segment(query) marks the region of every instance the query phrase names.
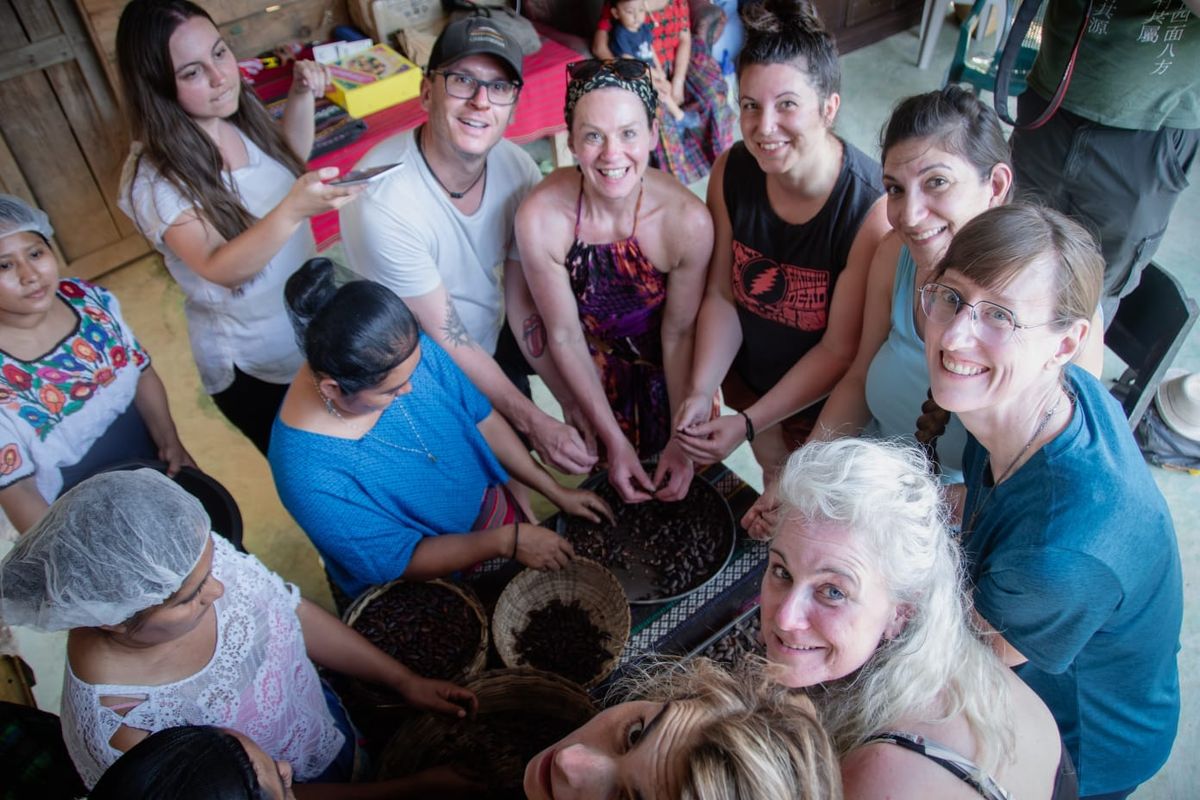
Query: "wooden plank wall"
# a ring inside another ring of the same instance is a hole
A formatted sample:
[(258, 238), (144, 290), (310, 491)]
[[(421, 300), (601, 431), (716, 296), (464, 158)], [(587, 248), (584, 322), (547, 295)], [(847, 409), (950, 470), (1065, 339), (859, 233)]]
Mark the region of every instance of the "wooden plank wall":
[[(198, 4), (210, 14), (239, 58), (251, 57), (288, 40), (310, 41), (328, 39), (333, 26), (349, 22), (345, 0), (199, 0)], [(102, 55), (114, 85), (118, 84), (116, 69), (115, 40), (120, 14), (128, 0), (76, 0), (87, 21), (97, 48)]]
[(70, 273), (90, 278), (111, 263), (125, 261), (146, 251), (146, 245), (116, 204), (116, 188), (128, 143), (121, 114), (103, 66), (92, 45), (89, 34), (71, 0), (0, 0), (0, 50), (7, 56), (0, 69), (0, 188), (38, 204), (52, 216), (59, 251)]

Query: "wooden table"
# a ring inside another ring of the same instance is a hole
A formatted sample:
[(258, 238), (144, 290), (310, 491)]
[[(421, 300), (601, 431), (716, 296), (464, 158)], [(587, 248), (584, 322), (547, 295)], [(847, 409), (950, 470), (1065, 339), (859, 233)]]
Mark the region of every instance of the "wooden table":
[[(525, 58), (523, 72), (524, 84), (505, 137), (521, 145), (545, 137), (554, 138), (555, 165), (571, 162), (566, 146), (566, 126), (563, 113), (567, 82), (566, 65), (581, 58), (577, 52), (544, 37), (541, 49)], [(428, 118), (417, 98), (364, 117), (368, 129), (363, 135), (346, 146), (312, 159), (309, 163), (311, 170), (335, 165), (343, 172), (349, 171), (373, 146), (392, 136), (415, 128)], [(340, 234), (337, 212), (329, 212), (312, 219), (313, 234), (319, 249), (324, 249), (337, 240)]]

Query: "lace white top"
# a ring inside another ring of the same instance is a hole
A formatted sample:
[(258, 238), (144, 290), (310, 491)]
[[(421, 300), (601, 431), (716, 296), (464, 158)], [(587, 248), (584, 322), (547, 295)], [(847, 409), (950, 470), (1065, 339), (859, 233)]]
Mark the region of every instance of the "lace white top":
[[(296, 609), (301, 601), (298, 589), (264, 567), (255, 557), (238, 553), (230, 543), (214, 534), (213, 575), (224, 584), (225, 592), (214, 604), (217, 617), (217, 642), (212, 660), (196, 674), (177, 682), (160, 685), (93, 685), (80, 680), (67, 664), (64, 679), (62, 725), (64, 740), (80, 775), (89, 789), (122, 753), (110, 745), (111, 738), (122, 725), (152, 732), (184, 724), (207, 724), (235, 729), (253, 739), (273, 758), (290, 761), (298, 780), (309, 780), (323, 772), (341, 749), (344, 740), (327, 707), (315, 668), (308, 658)], [(100, 704), (104, 696), (146, 698), (124, 714)]]

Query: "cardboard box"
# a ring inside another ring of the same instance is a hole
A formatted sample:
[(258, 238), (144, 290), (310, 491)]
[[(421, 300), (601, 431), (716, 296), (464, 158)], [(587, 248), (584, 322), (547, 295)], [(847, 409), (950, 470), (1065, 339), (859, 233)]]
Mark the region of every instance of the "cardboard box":
[(343, 108), (353, 117), (360, 118), (416, 97), (419, 93), (422, 74), (417, 66), (385, 44), (377, 44), (359, 53), (336, 62), (334, 65), (352, 73), (363, 73), (363, 82), (353, 79), (344, 72), (334, 75), (327, 97)]

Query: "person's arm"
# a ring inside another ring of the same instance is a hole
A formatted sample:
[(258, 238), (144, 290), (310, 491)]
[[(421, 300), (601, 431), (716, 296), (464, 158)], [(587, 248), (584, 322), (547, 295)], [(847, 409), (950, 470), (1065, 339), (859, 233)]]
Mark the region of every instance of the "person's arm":
[(35, 475), (29, 475), (0, 490), (0, 506), (15, 530), (23, 534), (39, 521), (50, 507), (37, 489)]
[[(592, 44), (592, 51), (595, 57), (601, 59), (613, 59), (614, 55), (610, 47), (609, 30), (601, 27), (597, 29), (593, 37)], [(609, 8), (606, 3), (605, 9)]]
[[(713, 222), (707, 207), (684, 191), (677, 204), (668, 196), (670, 207), (682, 206), (664, 233), (672, 258), (661, 330), (664, 367), (672, 421), (688, 393), (693, 360), (697, 317), (704, 295), (708, 264), (713, 252)], [(656, 497), (667, 502), (683, 499), (690, 485), (693, 471), (691, 459), (684, 453), (676, 436), (672, 436), (661, 455), (653, 480), (658, 489)]]
[(889, 233), (877, 249), (869, 269), (860, 343), (853, 363), (831, 393), (813, 429), (812, 440), (826, 441), (843, 436), (857, 436), (870, 421), (871, 414), (866, 397), (866, 378), (871, 364), (890, 333), (896, 264), (900, 249), (899, 238)]
[(550, 354), (571, 394), (605, 446), (609, 461), (609, 480), (627, 502), (640, 502), (650, 499), (655, 487), (641, 465), (636, 452), (623, 433), (612, 411), (587, 345), (579, 318), (578, 308), (564, 263), (566, 252), (572, 238), (572, 230), (561, 215), (553, 215), (549, 199), (557, 188), (566, 186), (560, 182), (556, 184), (544, 184), (527, 198), (518, 211), (516, 219), (516, 234), (527, 284), (545, 325)]
[(342, 207), (362, 190), (361, 186), (339, 187), (322, 182), (337, 177), (337, 167), (328, 167), (299, 176), (281, 203), (232, 240), (227, 240), (195, 209), (184, 210), (162, 234), (163, 243), (190, 269), (204, 279), (228, 288), (236, 288), (258, 274), (278, 252), (298, 228), (314, 215)]
[(599, 524), (602, 516), (611, 521), (613, 517), (611, 509), (599, 496), (591, 492), (562, 486), (542, 467), (534, 460), (504, 418), (494, 411), (476, 425), (493, 452), (513, 478), (542, 494), (562, 510), (572, 515), (586, 518)]
[(329, 85), (330, 77), (326, 66), (310, 60), (299, 60), (293, 64), (293, 79), (282, 119), (283, 136), (292, 152), (302, 161), (309, 161), (315, 135), (315, 100), (324, 95)]
[(712, 253), (707, 275), (705, 294), (697, 317), (695, 346), (689, 387), (680, 408), (675, 412), (673, 426), (680, 432), (709, 421), (715, 392), (728, 371), (742, 343), (742, 333), (732, 292), (732, 228), (723, 193), (723, 175), (728, 156), (727, 152), (718, 157), (711, 172), (707, 192), (707, 204), (712, 218), (714, 235)]
[(685, 100), (685, 84), (690, 62), (692, 43), (690, 30), (682, 30), (679, 35), (679, 42), (676, 52), (673, 73), (671, 77), (671, 97), (678, 104), (683, 104)]
[(181, 443), (170, 411), (165, 387), (151, 364), (142, 373), (139, 379), (134, 399), (135, 405), (144, 422), (158, 450), (158, 458), (168, 464), (167, 474), (172, 477), (177, 474), (181, 466), (196, 466), (195, 462)]
[(579, 407), (548, 351), (545, 323), (534, 302), (525, 278), (522, 263), (517, 260), (508, 260), (505, 266), (504, 279), (507, 322), (522, 354), (560, 404), (565, 422), (579, 431), (583, 438), (589, 455), (596, 455), (596, 436), (590, 422)]
[(542, 459), (564, 472), (578, 474), (590, 471), (597, 458), (589, 452), (583, 439), (575, 429), (549, 416), (521, 393), (507, 377), (493, 358), (471, 338), (443, 284), (439, 283), (435, 289), (420, 296), (403, 298), (425, 333), (442, 346), (458, 366), (510, 423), (529, 439)]
[(370, 643), (366, 638), (320, 607), (302, 598), (296, 612), (299, 618), (308, 655), (318, 665), (360, 680), (392, 688), (415, 707), (464, 717), (478, 706), (474, 693), (446, 681), (423, 678)]

